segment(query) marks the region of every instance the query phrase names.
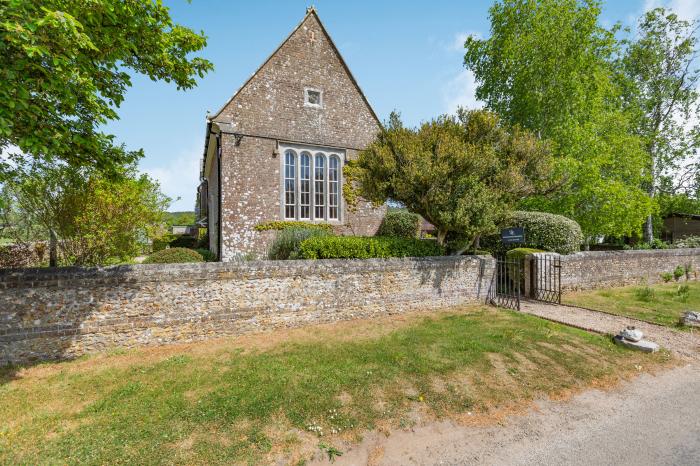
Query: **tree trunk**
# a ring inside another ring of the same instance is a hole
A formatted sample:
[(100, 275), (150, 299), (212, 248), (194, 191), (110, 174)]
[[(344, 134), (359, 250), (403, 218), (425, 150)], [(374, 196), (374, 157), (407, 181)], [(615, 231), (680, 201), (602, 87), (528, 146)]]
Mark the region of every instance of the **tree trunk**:
[(438, 228), (437, 235), (437, 241), (439, 245), (444, 246), (447, 233), (447, 231), (439, 229)]
[(56, 235), (53, 229), (50, 230), (49, 251), (49, 267), (57, 267), (57, 240)]
[(649, 244), (653, 242), (654, 238), (653, 227), (653, 216), (650, 214), (647, 218), (645, 222), (644, 229), (644, 241)]

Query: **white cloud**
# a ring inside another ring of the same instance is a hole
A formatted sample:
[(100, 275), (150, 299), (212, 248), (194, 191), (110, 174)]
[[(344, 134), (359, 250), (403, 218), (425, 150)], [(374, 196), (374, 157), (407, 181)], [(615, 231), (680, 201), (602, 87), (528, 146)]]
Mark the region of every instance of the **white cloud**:
[(159, 182), (161, 187), (161, 191), (172, 199), (169, 211), (190, 211), (194, 209), (196, 194), (196, 190), (199, 183), (200, 160), (201, 160), (202, 146), (198, 144), (176, 156), (166, 165), (146, 168), (142, 166), (141, 170)]
[(470, 109), (479, 108), (483, 107), (483, 102), (476, 99), (476, 83), (474, 75), (471, 70), (463, 69), (455, 76), (448, 80), (443, 90), (443, 99), (445, 111), (449, 113), (455, 113), (458, 107), (464, 107)]
[(471, 31), (466, 32), (459, 32), (455, 34), (451, 42), (447, 43), (446, 49), (451, 52), (464, 52), (464, 44), (469, 36), (473, 36), (481, 40), (482, 36), (479, 32)]
[(662, 7), (672, 10), (674, 12), (682, 19), (690, 21), (700, 18), (700, 1), (696, 0), (672, 0), (668, 1), (662, 0), (645, 0), (642, 10), (637, 16), (638, 17), (646, 12), (655, 8)]

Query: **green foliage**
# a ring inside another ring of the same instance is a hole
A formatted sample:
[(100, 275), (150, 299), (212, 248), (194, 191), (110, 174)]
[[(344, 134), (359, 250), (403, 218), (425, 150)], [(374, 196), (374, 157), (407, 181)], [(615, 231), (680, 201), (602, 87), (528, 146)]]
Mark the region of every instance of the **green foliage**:
[(377, 233), (378, 236), (387, 236), (407, 238), (415, 238), (419, 236), (422, 219), (419, 215), (403, 210), (393, 210), (387, 212)]
[(646, 287), (635, 289), (635, 295), (636, 299), (643, 302), (650, 302), (656, 298), (656, 294), (654, 290), (648, 286), (644, 286)]
[(700, 236), (689, 236), (677, 241), (672, 245), (676, 248), (700, 248)]
[(330, 234), (326, 229), (319, 228), (286, 227), (277, 232), (276, 236), (271, 245), (268, 254), (268, 258), (272, 260), (278, 260), (297, 259), (301, 258), (300, 251), (300, 247), (303, 241), (315, 237), (324, 237)]
[(192, 211), (180, 211), (178, 212), (167, 212), (165, 215), (165, 219), (166, 225), (170, 226), (175, 225), (193, 225), (195, 222), (195, 213)]
[(61, 164), (51, 165), (37, 164), (17, 177), (8, 187), (20, 212), (42, 227), (46, 238), (51, 230), (56, 233), (60, 252), (60, 262), (65, 265), (99, 265), (111, 262), (124, 262), (141, 253), (150, 239), (161, 235), (162, 215), (170, 200), (160, 192), (158, 184), (145, 175), (139, 175), (135, 166), (121, 167), (118, 178), (109, 179), (98, 172), (74, 168)]
[(563, 182), (561, 188), (547, 196), (531, 196), (522, 203), (522, 208), (558, 213), (576, 220), (588, 239), (598, 235), (621, 236), (639, 231), (642, 222), (653, 209), (653, 204), (641, 186), (645, 178), (646, 159), (642, 140), (633, 133), (629, 115), (619, 109), (621, 91), (615, 80), (615, 68), (612, 63), (619, 48), (615, 35), (616, 30), (609, 31), (599, 26), (600, 4), (596, 1), (558, 0), (501, 0), (490, 8), (491, 34), (486, 40), (471, 37), (466, 41), (465, 65), (474, 72), (477, 83), (476, 96), (511, 124), (518, 124), (554, 142), (556, 159), (555, 171)]
[[(506, 217), (501, 224), (502, 228), (515, 227), (521, 227), (525, 229), (525, 246), (564, 254), (569, 254), (579, 251), (583, 238), (580, 226), (575, 221), (560, 215), (541, 212), (515, 211)], [(497, 252), (501, 252), (517, 245), (506, 245), (502, 243), (499, 235), (493, 235), (483, 239), (482, 246)]]
[(215, 255), (208, 249), (195, 249), (196, 253), (197, 252), (203, 257), (204, 261), (209, 262), (215, 261), (216, 259)]
[(688, 284), (682, 284), (684, 285), (679, 285), (676, 291), (676, 295), (679, 299), (681, 302), (685, 302), (689, 299), (690, 293), (690, 288)]
[(324, 443), (319, 443), (318, 446), (322, 451), (326, 452), (329, 461), (332, 463), (335, 461), (336, 457), (342, 456), (342, 451), (331, 445), (328, 445)]
[(204, 260), (203, 256), (198, 252), (194, 250), (185, 248), (170, 248), (155, 252), (146, 258), (143, 263), (146, 264), (182, 263), (186, 263), (203, 262)]
[(518, 261), (523, 259), (527, 256), (536, 253), (547, 252), (540, 249), (521, 247), (518, 248), (515, 248), (507, 251), (506, 256), (509, 260)]
[[(635, 40), (625, 41), (627, 48), (619, 61), (624, 98), (620, 101), (625, 103), (632, 118), (634, 132), (643, 140), (646, 156), (646, 168), (649, 174), (645, 187), (650, 196), (655, 196), (659, 191), (674, 192), (687, 186), (688, 182), (697, 183), (698, 175), (697, 164), (687, 164), (700, 147), (700, 94), (697, 87), (700, 71), (697, 66), (697, 29), (700, 24), (697, 20), (689, 21), (682, 20), (672, 11), (656, 7), (640, 17)], [(651, 217), (645, 230), (645, 240), (650, 242), (653, 237)], [(676, 176), (681, 168), (684, 172), (682, 177)]]
[(349, 208), (358, 195), (379, 205), (390, 199), (401, 203), (410, 211), (419, 214), (436, 227), (438, 242), (444, 246), (448, 232), (467, 238), (465, 250), (478, 236), (494, 232), (499, 221), (523, 197), (541, 192), (551, 185), (553, 175), (550, 170), (551, 159), (549, 145), (531, 133), (505, 124), (494, 113), (478, 110), (459, 112), (458, 116), (442, 116), (415, 129), (404, 128), (397, 114), (393, 113), (374, 142), (343, 170), (347, 179), (344, 190)]
[(316, 224), (302, 221), (270, 221), (258, 224), (253, 228), (257, 231), (283, 230), (288, 228), (309, 229), (321, 230), (330, 233), (334, 232), (332, 225), (323, 223)]
[[(89, 167), (114, 174), (121, 165), (133, 162), (142, 152), (126, 152), (123, 147), (114, 145), (114, 137), (99, 131), (106, 123), (117, 118), (116, 108), (121, 104), (131, 83), (131, 73), (142, 74), (155, 81), (174, 82), (180, 90), (195, 87), (197, 76), (201, 77), (213, 67), (209, 61), (191, 55), (206, 46), (206, 38), (172, 21), (168, 7), (152, 0), (101, 0), (79, 1), (47, 0), (5, 0), (0, 3), (0, 98), (0, 151), (12, 146), (19, 147), (10, 157), (16, 167), (24, 167), (31, 161), (51, 162), (59, 159), (75, 167)], [(0, 166), (0, 180), (13, 169), (8, 163)]]
[(680, 280), (679, 279), (685, 275), (685, 267), (681, 265), (679, 265), (674, 269), (673, 274), (673, 276), (676, 281)]
[(384, 237), (329, 236), (311, 238), (302, 242), (300, 248), (300, 257), (307, 259), (356, 259), (402, 257), (419, 257), (444, 255), (444, 248), (432, 240), (424, 240), (404, 238)]
[(669, 272), (664, 272), (660, 274), (660, 276), (664, 282), (665, 283), (666, 283), (670, 282), (673, 278), (673, 273)]
[(509, 278), (514, 282), (520, 281), (521, 290), (524, 286), (524, 276), (521, 278), (521, 269), (517, 264), (523, 262), (524, 258), (534, 253), (545, 252), (545, 251), (538, 249), (521, 247), (523, 248), (515, 248), (510, 250), (506, 253), (508, 272)]
[(188, 235), (175, 235), (175, 238), (168, 245), (173, 248), (179, 248), (181, 247), (193, 249), (197, 246), (198, 239)]

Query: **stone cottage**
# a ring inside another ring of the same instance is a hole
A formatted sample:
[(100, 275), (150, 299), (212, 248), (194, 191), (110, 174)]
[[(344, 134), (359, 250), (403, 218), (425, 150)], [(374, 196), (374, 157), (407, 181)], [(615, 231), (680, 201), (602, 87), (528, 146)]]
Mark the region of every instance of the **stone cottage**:
[(220, 260), (229, 261), (246, 254), (263, 255), (276, 234), (272, 231), (256, 231), (256, 225), (267, 222), (287, 220), (331, 224), (337, 234), (374, 235), (384, 215), (384, 208), (375, 209), (367, 202), (360, 202), (354, 212), (346, 208), (342, 195), (343, 165), (373, 140), (381, 126), (377, 117), (313, 8), (309, 8), (302, 21), (262, 65), (219, 111), (208, 117), (199, 191), (199, 218), (208, 228), (210, 249)]

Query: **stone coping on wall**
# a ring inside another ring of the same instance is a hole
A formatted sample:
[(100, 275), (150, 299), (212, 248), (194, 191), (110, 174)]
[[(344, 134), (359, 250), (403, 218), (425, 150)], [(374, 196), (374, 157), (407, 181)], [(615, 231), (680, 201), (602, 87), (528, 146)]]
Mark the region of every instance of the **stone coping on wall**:
[(362, 272), (367, 273), (403, 269), (409, 266), (416, 269), (431, 268), (441, 264), (458, 266), (463, 263), (490, 260), (491, 256), (450, 256), (356, 259), (280, 260), (262, 260), (239, 262), (216, 262), (157, 264), (140, 264), (99, 267), (16, 268), (0, 269), (0, 288), (35, 287), (57, 287), (69, 282), (85, 280), (104, 285), (112, 283), (137, 283), (167, 281), (182, 281), (224, 279), (236, 277), (253, 279), (259, 278), (296, 276), (307, 271), (317, 273), (334, 273), (341, 269), (345, 272)]
[[(656, 257), (689, 256), (700, 256), (700, 248), (673, 248), (669, 249), (656, 249), (634, 250), (589, 251), (582, 251), (567, 255), (561, 255), (562, 260), (596, 260), (614, 258), (618, 256), (621, 258), (628, 257), (632, 257), (636, 256), (641, 258)], [(540, 254), (548, 254), (546, 253), (537, 253)]]

